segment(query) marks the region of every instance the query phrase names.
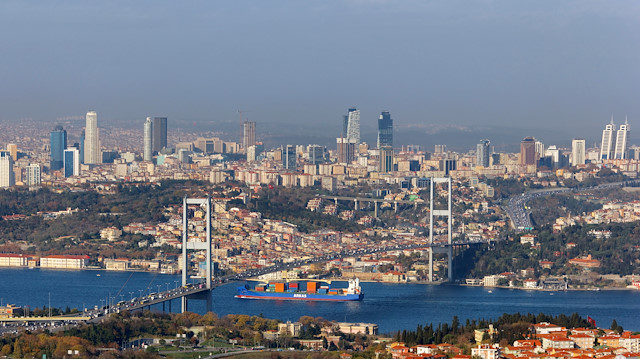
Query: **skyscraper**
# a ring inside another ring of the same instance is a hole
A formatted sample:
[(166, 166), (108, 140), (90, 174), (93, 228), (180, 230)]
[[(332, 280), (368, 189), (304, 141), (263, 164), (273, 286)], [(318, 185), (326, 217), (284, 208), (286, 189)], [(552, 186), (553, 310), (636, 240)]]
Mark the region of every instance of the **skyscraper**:
[(99, 134), (97, 124), (97, 113), (94, 111), (89, 111), (86, 115), (85, 136), (84, 157), (84, 163), (89, 164), (98, 164), (102, 162), (99, 138)]
[(152, 129), (153, 127), (152, 149), (154, 153), (160, 152), (163, 149), (167, 147), (167, 117), (154, 117), (153, 122)]
[(340, 133), (341, 137), (346, 137), (348, 132), (349, 116), (350, 113), (358, 110), (355, 109), (357, 108), (349, 108), (348, 111), (347, 115), (344, 115), (343, 118), (343, 125), (341, 135)]
[(609, 125), (608, 123), (603, 131), (600, 152), (600, 160), (606, 160), (613, 158), (612, 148), (613, 140), (613, 134), (616, 130), (616, 126), (613, 122), (613, 116)]
[(6, 146), (6, 150), (9, 151), (10, 154), (13, 159), (14, 162), (17, 161), (17, 153), (18, 151), (17, 144), (12, 143), (8, 143)]
[(388, 111), (383, 111), (380, 116), (378, 120), (378, 127), (377, 148), (381, 149), (384, 146), (388, 146), (393, 147), (393, 121)]
[(283, 168), (292, 171), (297, 171), (297, 159), (296, 146), (292, 145), (285, 145), (282, 150), (282, 158)]
[(39, 164), (33, 163), (29, 164), (26, 168), (26, 180), (25, 182), (27, 186), (31, 187), (35, 186), (39, 186), (41, 183), (41, 168)]
[(256, 128), (256, 122), (245, 121), (243, 124), (243, 148), (245, 149), (245, 153), (247, 148), (256, 144), (256, 136), (255, 132)]
[(324, 162), (324, 149), (322, 146), (316, 145), (309, 145), (307, 148), (307, 156), (310, 163), (316, 165), (314, 164), (319, 164)]
[(15, 174), (13, 168), (14, 161), (9, 151), (0, 151), (0, 188), (6, 188), (15, 185)]
[(78, 176), (80, 173), (80, 160), (79, 149), (71, 147), (64, 151), (64, 177)]
[(487, 139), (483, 139), (477, 144), (476, 159), (476, 166), (489, 167), (490, 161), (490, 141)]
[(629, 120), (625, 119), (625, 124), (621, 125), (617, 132), (615, 150), (613, 158), (616, 159), (627, 159), (628, 155), (627, 154), (627, 144), (629, 129), (628, 121)]
[(337, 159), (338, 163), (350, 164), (355, 159), (356, 151), (356, 145), (354, 139), (349, 139), (342, 137), (336, 138), (337, 144)]
[(50, 170), (55, 171), (61, 169), (63, 166), (63, 154), (64, 150), (67, 146), (67, 135), (66, 130), (64, 130), (62, 126), (58, 125), (54, 129), (50, 134)]
[(348, 114), (348, 121), (347, 125), (346, 138), (349, 140), (354, 140), (356, 145), (360, 143), (360, 111), (354, 108), (350, 108)]
[(379, 172), (383, 172), (386, 173), (394, 171), (393, 156), (394, 154), (392, 146), (383, 146), (379, 148), (380, 153), (379, 168)]
[(532, 165), (536, 164), (537, 157), (536, 152), (536, 140), (532, 137), (525, 137), (521, 142), (520, 160), (520, 164), (524, 166)]
[(152, 161), (153, 152), (152, 145), (152, 130), (153, 126), (151, 118), (147, 116), (143, 129), (143, 161)]
[(586, 143), (585, 139), (576, 138), (572, 140), (572, 157), (571, 164), (572, 166), (581, 165), (585, 164)]

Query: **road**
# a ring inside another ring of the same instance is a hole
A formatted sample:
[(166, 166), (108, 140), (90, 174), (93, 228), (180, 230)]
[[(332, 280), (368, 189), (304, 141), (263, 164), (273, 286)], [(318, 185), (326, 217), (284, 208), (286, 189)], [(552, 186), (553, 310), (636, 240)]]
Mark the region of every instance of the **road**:
[(640, 180), (634, 180), (621, 182), (607, 183), (592, 187), (575, 189), (567, 188), (545, 189), (529, 191), (518, 195), (512, 196), (509, 200), (505, 209), (511, 220), (514, 229), (519, 232), (527, 230), (533, 229), (533, 225), (531, 221), (531, 212), (526, 209), (526, 205), (531, 199), (550, 196), (554, 194), (572, 192), (585, 192), (593, 190), (597, 190), (618, 187), (622, 187), (628, 183), (640, 183)]

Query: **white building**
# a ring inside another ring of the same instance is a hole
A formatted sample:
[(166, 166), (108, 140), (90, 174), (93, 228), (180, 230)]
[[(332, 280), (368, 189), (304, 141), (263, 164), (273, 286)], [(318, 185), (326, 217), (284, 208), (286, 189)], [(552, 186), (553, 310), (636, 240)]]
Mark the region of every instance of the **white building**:
[(613, 159), (627, 159), (627, 143), (629, 128), (628, 122), (629, 121), (625, 120), (625, 124), (621, 125), (617, 132), (615, 150), (614, 154)]
[(582, 165), (586, 163), (586, 143), (585, 139), (572, 139), (572, 154), (571, 165), (574, 166), (578, 165)]
[(85, 255), (84, 256), (78, 255), (53, 255), (49, 256), (40, 258), (40, 268), (61, 269), (81, 269), (85, 268), (88, 264), (90, 257)]
[(29, 164), (26, 168), (26, 185), (31, 187), (32, 186), (39, 186), (41, 183), (41, 166), (38, 164)]
[(85, 135), (84, 150), (84, 164), (98, 164), (102, 162), (100, 147), (99, 136), (99, 131), (97, 125), (97, 113), (94, 111), (89, 111), (86, 115)]
[(9, 151), (0, 151), (0, 188), (5, 188), (10, 187), (15, 185), (15, 175), (13, 167), (14, 163), (13, 159)]
[(28, 265), (28, 261), (29, 257), (25, 255), (21, 254), (10, 254), (0, 253), (0, 267), (24, 267)]
[(348, 118), (346, 138), (349, 140), (354, 140), (356, 144), (360, 144), (360, 111), (353, 109), (354, 110), (349, 109)]
[(500, 352), (499, 348), (495, 348), (491, 346), (486, 344), (483, 344), (471, 349), (471, 353), (472, 357), (478, 357), (484, 359), (496, 359), (500, 356)]
[(613, 117), (610, 124), (607, 124), (603, 132), (600, 150), (600, 160), (613, 159), (612, 152), (613, 134), (617, 128), (613, 122)]
[(147, 117), (144, 126), (143, 131), (143, 161), (151, 161), (153, 153), (152, 150), (152, 121), (151, 117)]

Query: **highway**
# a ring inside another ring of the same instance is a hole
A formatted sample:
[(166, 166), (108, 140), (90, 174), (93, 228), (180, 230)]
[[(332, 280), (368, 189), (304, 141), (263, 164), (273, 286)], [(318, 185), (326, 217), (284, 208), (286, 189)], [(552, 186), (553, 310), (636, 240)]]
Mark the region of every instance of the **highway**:
[(586, 192), (590, 191), (610, 188), (621, 187), (628, 183), (640, 183), (640, 179), (631, 181), (607, 183), (592, 187), (575, 189), (569, 188), (544, 189), (528, 191), (522, 194), (516, 195), (509, 198), (507, 205), (505, 209), (511, 220), (514, 229), (519, 232), (527, 230), (533, 229), (533, 225), (531, 221), (531, 212), (526, 209), (526, 205), (531, 199), (548, 196), (561, 193), (574, 192)]

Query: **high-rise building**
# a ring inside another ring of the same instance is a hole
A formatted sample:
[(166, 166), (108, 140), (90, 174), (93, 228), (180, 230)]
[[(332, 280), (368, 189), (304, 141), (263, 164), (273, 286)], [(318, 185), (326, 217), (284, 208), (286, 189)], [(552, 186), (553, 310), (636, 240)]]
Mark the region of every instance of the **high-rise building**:
[(629, 130), (628, 120), (625, 119), (625, 124), (620, 126), (617, 132), (615, 150), (613, 159), (627, 159), (628, 155), (627, 154), (627, 142), (628, 138)]
[(476, 166), (489, 167), (490, 161), (490, 141), (487, 139), (483, 139), (477, 144), (476, 159)]
[(571, 165), (573, 166), (580, 165), (584, 165), (586, 162), (586, 143), (585, 139), (577, 138), (572, 140), (572, 150), (571, 155), (572, 153)]
[(13, 167), (14, 162), (9, 151), (0, 151), (0, 188), (5, 188), (10, 187), (15, 185), (15, 175)]
[(41, 183), (41, 166), (38, 164), (33, 163), (35, 164), (29, 164), (26, 168), (26, 182), (25, 180), (26, 185), (30, 187), (39, 186)]
[(143, 129), (143, 161), (152, 161), (153, 154), (152, 141), (152, 133), (153, 125), (151, 117), (147, 117)]
[(613, 143), (613, 135), (616, 130), (616, 126), (613, 122), (613, 116), (610, 123), (606, 125), (603, 131), (600, 152), (600, 159), (605, 160), (612, 159), (613, 157), (612, 147)]
[(62, 126), (58, 125), (54, 129), (50, 134), (50, 170), (54, 171), (62, 169), (63, 165), (63, 157), (64, 151), (67, 146), (67, 135), (66, 130), (64, 130)]
[(520, 160), (520, 165), (526, 166), (529, 165), (535, 165), (537, 160), (536, 149), (536, 140), (532, 137), (526, 137), (521, 141)]
[(243, 148), (246, 150), (250, 146), (251, 146), (255, 145), (256, 141), (256, 122), (245, 121), (243, 124)]
[(85, 157), (84, 153), (85, 134), (85, 130), (83, 129), (81, 133), (80, 141), (79, 143), (80, 159), (80, 163), (84, 163), (84, 159)]
[(350, 164), (355, 159), (356, 149), (356, 143), (354, 139), (350, 139), (342, 137), (336, 138), (337, 144), (337, 159), (338, 163)]
[(263, 143), (256, 143), (256, 144), (249, 146), (246, 150), (246, 154), (247, 162), (252, 162), (257, 161), (259, 157), (264, 151), (264, 147)]
[(393, 147), (393, 121), (388, 111), (383, 111), (380, 116), (378, 120), (378, 127), (377, 148), (381, 149), (384, 146), (388, 146)]
[(457, 168), (457, 160), (453, 159), (442, 159), (444, 160), (440, 160), (440, 165), (439, 167), (440, 171), (444, 171), (445, 172), (445, 176), (449, 176), (451, 171), (455, 171)]
[(154, 117), (152, 127), (153, 128), (152, 149), (154, 153), (158, 153), (163, 149), (167, 147), (167, 117)]
[(347, 115), (344, 115), (343, 118), (343, 124), (342, 128), (341, 137), (346, 137), (348, 132), (349, 116), (350, 113), (358, 110), (355, 108), (349, 108), (348, 111)]
[(64, 177), (78, 176), (80, 173), (80, 156), (79, 149), (72, 147), (64, 150)]
[(350, 108), (347, 117), (347, 125), (346, 138), (349, 140), (354, 140), (356, 145), (360, 143), (360, 111), (354, 108)]
[(14, 162), (17, 161), (17, 153), (18, 151), (17, 144), (12, 143), (8, 143), (6, 146), (7, 152), (8, 150)]
[(393, 155), (394, 155), (392, 146), (383, 146), (379, 148), (380, 153), (379, 166), (379, 172), (383, 172), (386, 173), (394, 171)]
[(324, 162), (324, 149), (322, 146), (316, 145), (309, 145), (307, 148), (307, 155), (309, 163), (314, 164), (320, 164)]
[(446, 145), (435, 145), (434, 148), (434, 153), (437, 154), (441, 154), (446, 152)]
[(86, 115), (84, 156), (85, 154), (84, 163), (89, 164), (98, 164), (102, 162), (102, 156), (100, 148), (99, 136), (99, 132), (97, 124), (97, 113), (94, 111), (89, 111)]
[(283, 168), (292, 171), (297, 171), (297, 159), (296, 146), (292, 145), (287, 145), (282, 148), (282, 158)]

